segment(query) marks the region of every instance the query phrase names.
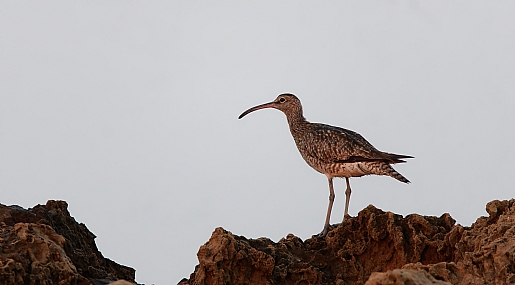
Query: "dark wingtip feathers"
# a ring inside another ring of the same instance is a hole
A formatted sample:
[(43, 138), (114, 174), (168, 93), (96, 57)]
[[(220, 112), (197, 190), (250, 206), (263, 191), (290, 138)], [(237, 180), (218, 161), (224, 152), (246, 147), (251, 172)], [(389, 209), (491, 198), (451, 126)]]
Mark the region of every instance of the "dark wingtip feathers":
[(402, 155), (390, 153), (384, 153), (386, 157), (385, 158), (391, 162), (388, 163), (392, 164), (399, 163), (406, 163), (406, 161), (402, 159), (404, 159), (415, 158), (412, 156), (406, 155)]

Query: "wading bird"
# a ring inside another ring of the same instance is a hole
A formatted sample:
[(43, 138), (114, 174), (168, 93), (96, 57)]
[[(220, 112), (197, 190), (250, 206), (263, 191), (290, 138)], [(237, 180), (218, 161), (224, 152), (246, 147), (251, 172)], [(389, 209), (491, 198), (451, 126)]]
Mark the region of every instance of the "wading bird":
[(338, 127), (317, 123), (308, 122), (303, 116), (301, 101), (294, 94), (281, 94), (274, 101), (256, 106), (247, 110), (240, 115), (239, 119), (254, 111), (266, 108), (274, 108), (283, 112), (286, 116), (292, 136), (303, 159), (313, 168), (327, 177), (330, 191), (328, 208), (324, 227), (319, 236), (325, 236), (328, 232), (331, 213), (334, 199), (333, 177), (346, 178), (346, 200), (344, 218), (348, 215), (348, 210), (351, 192), (349, 177), (360, 177), (366, 175), (387, 175), (405, 183), (411, 182), (392, 168), (391, 164), (407, 162), (402, 159), (413, 158), (412, 156), (395, 154), (379, 151), (359, 134), (353, 131)]

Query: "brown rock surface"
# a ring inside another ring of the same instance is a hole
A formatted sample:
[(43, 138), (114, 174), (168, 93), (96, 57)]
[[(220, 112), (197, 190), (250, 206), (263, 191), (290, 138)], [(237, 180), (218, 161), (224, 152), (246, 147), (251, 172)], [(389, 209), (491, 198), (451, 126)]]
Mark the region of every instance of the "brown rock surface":
[(433, 285), (431, 284), (440, 285), (452, 285), (450, 283), (436, 279), (428, 273), (424, 271), (408, 269), (395, 269), (384, 273), (376, 272), (373, 273), (365, 284), (366, 285)]
[(94, 241), (95, 235), (90, 232), (84, 224), (78, 224), (68, 211), (66, 202), (49, 200), (46, 205), (38, 205), (31, 209), (26, 210), (18, 206), (7, 206), (0, 204), (0, 284), (4, 285), (19, 284), (44, 284), (48, 285), (53, 284), (65, 285), (70, 284), (106, 284), (114, 280), (123, 279), (134, 282), (135, 270), (118, 264), (104, 257), (98, 250)]
[(404, 217), (369, 206), (360, 212), (357, 217), (352, 217), (331, 230), (325, 238), (313, 237), (304, 241), (290, 234), (276, 243), (266, 238), (250, 239), (235, 235), (221, 228), (215, 229), (209, 241), (200, 248), (197, 255), (199, 262), (189, 279), (183, 279), (179, 284), (211, 285), (226, 284), (365, 284), (373, 272), (386, 272), (381, 274), (374, 274), (366, 285), (381, 284), (460, 284), (515, 284), (515, 200), (506, 201), (493, 201), (487, 204), (488, 217), (481, 217), (470, 227), (455, 225), (455, 221), (447, 214), (437, 217), (422, 216), (415, 214)]
[(418, 269), (427, 271), (438, 279), (461, 285), (470, 284), (515, 284), (515, 199), (508, 201), (493, 201), (488, 203), (486, 207), (489, 217), (481, 217), (469, 228), (456, 226), (449, 235), (449, 239), (454, 239), (454, 249), (452, 262), (443, 262), (436, 264), (407, 264), (402, 268)]

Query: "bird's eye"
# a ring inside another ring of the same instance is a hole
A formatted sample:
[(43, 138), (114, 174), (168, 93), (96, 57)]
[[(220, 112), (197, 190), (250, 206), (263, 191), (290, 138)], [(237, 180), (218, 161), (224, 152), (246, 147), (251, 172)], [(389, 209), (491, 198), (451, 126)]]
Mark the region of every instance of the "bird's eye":
[(279, 100), (280, 103), (282, 103), (286, 101), (284, 97), (281, 97)]

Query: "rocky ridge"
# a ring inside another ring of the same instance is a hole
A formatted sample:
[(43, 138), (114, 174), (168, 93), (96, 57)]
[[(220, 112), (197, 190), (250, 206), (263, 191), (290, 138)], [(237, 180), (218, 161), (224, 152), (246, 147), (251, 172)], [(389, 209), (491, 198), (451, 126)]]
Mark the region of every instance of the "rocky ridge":
[(33, 285), (54, 284), (66, 285), (70, 284), (85, 285), (91, 285), (107, 284), (117, 280), (127, 280), (133, 283), (135, 278), (135, 270), (129, 267), (120, 265), (109, 259), (105, 258), (97, 248), (94, 240), (96, 236), (88, 230), (84, 224), (76, 222), (67, 210), (68, 204), (63, 201), (50, 200), (44, 205), (38, 205), (27, 210), (17, 206), (8, 206), (0, 204), (0, 284), (7, 285), (29, 284)]
[(325, 238), (313, 237), (304, 241), (291, 234), (276, 243), (267, 238), (251, 239), (235, 235), (221, 228), (216, 229), (207, 243), (200, 247), (197, 255), (199, 262), (189, 279), (184, 279), (178, 283), (182, 285), (255, 284), (334, 284), (338, 285), (351, 284), (381, 285), (392, 284), (515, 284), (515, 199), (507, 201), (493, 201), (487, 204), (488, 217), (481, 217), (470, 227), (456, 225), (454, 219), (448, 214), (436, 217), (413, 214), (405, 217), (378, 209), (371, 205), (361, 211), (357, 217), (351, 217), (337, 227), (333, 227)]

